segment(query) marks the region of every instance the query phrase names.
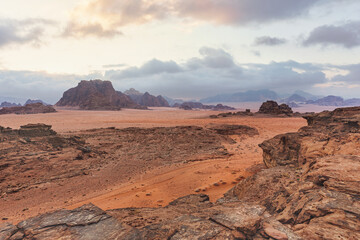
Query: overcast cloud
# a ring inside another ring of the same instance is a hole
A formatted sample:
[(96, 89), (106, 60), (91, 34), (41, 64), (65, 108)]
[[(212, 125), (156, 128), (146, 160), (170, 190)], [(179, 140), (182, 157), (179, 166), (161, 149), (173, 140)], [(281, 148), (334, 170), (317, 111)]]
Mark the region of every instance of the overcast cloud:
[[(249, 90), (268, 89), (284, 93), (290, 93), (296, 90), (311, 90), (312, 93), (323, 92), (327, 89), (336, 93), (334, 85), (338, 84), (342, 89), (343, 96), (356, 96), (360, 88), (359, 72), (360, 64), (340, 66), (328, 65), (319, 65), (308, 63), (300, 63), (295, 61), (277, 62), (272, 62), (268, 64), (239, 64), (235, 62), (233, 56), (223, 49), (217, 49), (204, 47), (199, 50), (199, 57), (191, 58), (184, 62), (164, 61), (153, 59), (138, 67), (124, 67), (120, 69), (107, 70), (104, 75), (99, 73), (84, 76), (80, 75), (56, 75), (43, 72), (17, 71), (0, 71), (0, 96), (7, 96), (33, 98), (39, 98), (52, 103), (56, 102), (68, 88), (75, 87), (80, 80), (97, 79), (112, 80), (115, 89), (123, 91), (132, 87), (143, 92), (148, 91), (154, 94), (160, 94), (171, 97), (178, 98), (198, 99), (223, 93), (232, 93)], [(331, 68), (348, 72), (344, 74), (339, 74), (330, 79), (326, 77), (323, 71)]]
[(273, 46), (285, 44), (287, 41), (286, 39), (282, 38), (273, 37), (267, 36), (263, 36), (255, 39), (254, 44), (255, 45), (257, 46), (262, 45)]
[(316, 45), (328, 46), (329, 45), (336, 45), (341, 46), (347, 48), (352, 48), (356, 47), (360, 45), (360, 21), (355, 21), (340, 25), (326, 25), (315, 28), (304, 41), (303, 43), (305, 46)]
[(41, 38), (43, 37), (46, 25), (53, 25), (54, 23), (50, 21), (42, 19), (28, 19), (24, 20), (4, 19), (0, 19), (0, 48), (8, 45), (17, 44), (25, 44), (29, 43), (37, 45), (41, 44)]

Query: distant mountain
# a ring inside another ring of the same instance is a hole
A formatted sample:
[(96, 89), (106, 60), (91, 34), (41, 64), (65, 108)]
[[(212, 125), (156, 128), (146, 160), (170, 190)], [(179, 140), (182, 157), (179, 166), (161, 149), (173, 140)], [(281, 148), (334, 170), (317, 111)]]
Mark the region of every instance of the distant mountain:
[(131, 98), (124, 94), (120, 92), (115, 91), (110, 81), (94, 80), (86, 81), (84, 80), (79, 83), (77, 87), (69, 89), (64, 93), (62, 98), (58, 101), (57, 106), (67, 106), (78, 107), (84, 110), (119, 110), (122, 108), (142, 108), (131, 99)]
[(25, 103), (26, 99), (22, 98), (8, 97), (4, 96), (0, 96), (0, 100), (1, 104), (3, 102), (18, 103), (18, 104), (20, 103), (21, 104)]
[(297, 94), (294, 94), (289, 97), (283, 100), (283, 102), (290, 102), (288, 103), (293, 102), (300, 103), (304, 103), (308, 100), (306, 98)]
[(42, 103), (44, 105), (51, 105), (44, 102), (41, 100), (34, 100), (28, 99), (25, 103), (24, 105), (36, 103)]
[(268, 100), (276, 100), (280, 99), (280, 98), (276, 92), (269, 90), (251, 90), (244, 92), (240, 92), (232, 94), (227, 94), (219, 95), (202, 99), (199, 101), (204, 103), (223, 102), (260, 102)]
[(173, 99), (169, 97), (165, 96), (163, 96), (168, 102), (170, 106), (174, 106), (173, 105), (178, 103), (179, 104), (184, 103), (184, 100), (180, 99)]
[(7, 107), (14, 107), (21, 106), (21, 104), (12, 103), (5, 101), (6, 102), (2, 102), (0, 105), (0, 108)]
[(142, 106), (151, 107), (170, 107), (170, 105), (166, 99), (160, 95), (158, 96), (154, 96), (147, 92), (146, 92), (143, 94), (136, 90), (132, 88), (124, 92), (126, 94), (136, 103)]
[(317, 96), (301, 90), (298, 90), (293, 93), (302, 97), (306, 98), (306, 100), (314, 100), (314, 101), (324, 97), (325, 96)]
[(358, 98), (351, 98), (353, 99), (348, 99), (343, 102), (345, 102), (345, 106), (360, 106), (360, 99)]
[(345, 102), (343, 98), (338, 96), (337, 96), (330, 95), (325, 97), (314, 101), (312, 100), (307, 101), (306, 103), (309, 104), (313, 104), (323, 106), (345, 106)]
[(140, 92), (133, 88), (129, 88), (131, 89), (125, 91), (124, 94), (128, 95), (128, 96), (132, 95), (136, 95), (141, 96), (144, 94)]

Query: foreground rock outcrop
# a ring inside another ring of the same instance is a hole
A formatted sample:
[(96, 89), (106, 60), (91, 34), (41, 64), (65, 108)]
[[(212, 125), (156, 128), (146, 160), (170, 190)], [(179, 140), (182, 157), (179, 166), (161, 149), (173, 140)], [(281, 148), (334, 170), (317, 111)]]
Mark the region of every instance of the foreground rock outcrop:
[(115, 91), (110, 81), (93, 80), (87, 81), (84, 80), (79, 83), (77, 87), (68, 90), (64, 92), (63, 96), (56, 104), (56, 106), (77, 107), (84, 110), (119, 110), (122, 108), (143, 108), (135, 103), (131, 98), (124, 94), (120, 92)]
[(24, 106), (6, 107), (0, 109), (0, 115), (3, 114), (31, 114), (48, 113), (52, 113), (57, 111), (51, 106), (45, 105), (44, 105), (41, 103), (34, 103), (32, 104), (28, 104)]
[[(61, 210), (26, 220), (16, 225), (6, 224), (0, 226), (0, 239), (52, 239), (56, 238), (79, 239), (97, 239), (100, 235), (104, 239), (279, 239), (360, 239), (360, 157), (359, 153), (360, 137), (360, 107), (337, 109), (332, 112), (327, 112), (306, 116), (309, 125), (301, 129), (296, 133), (284, 134), (269, 140), (260, 145), (264, 151), (264, 162), (268, 168), (259, 171), (252, 176), (241, 181), (215, 203), (211, 203), (207, 195), (199, 194), (182, 197), (161, 208), (128, 208), (103, 211), (90, 204), (73, 210)], [(219, 126), (211, 131), (224, 131)]]
[(337, 109), (331, 112), (324, 112), (305, 117), (308, 121), (308, 126), (301, 129), (296, 133), (282, 134), (259, 145), (264, 149), (264, 163), (270, 168), (260, 172), (249, 178), (242, 181), (227, 194), (227, 198), (233, 197), (240, 200), (264, 206), (280, 222), (288, 225), (299, 235), (306, 239), (360, 239), (360, 207), (360, 167), (359, 146), (360, 128), (358, 124), (360, 111), (359, 107)]

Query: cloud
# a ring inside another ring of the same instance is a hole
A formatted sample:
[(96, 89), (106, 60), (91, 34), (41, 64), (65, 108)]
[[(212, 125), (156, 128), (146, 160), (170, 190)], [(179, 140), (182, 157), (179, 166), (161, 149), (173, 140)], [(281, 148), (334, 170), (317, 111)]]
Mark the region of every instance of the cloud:
[(147, 62), (143, 65), (140, 67), (130, 67), (126, 69), (122, 70), (110, 70), (105, 72), (105, 77), (114, 78), (135, 78), (154, 75), (166, 73), (175, 73), (180, 72), (183, 70), (181, 68), (176, 62), (172, 61), (160, 61), (156, 59)]
[(263, 36), (255, 39), (254, 44), (255, 45), (257, 46), (262, 45), (273, 46), (285, 44), (287, 41), (286, 39), (273, 37), (267, 36)]
[(269, 0), (265, 1), (261, 0), (224, 0), (220, 1), (212, 0), (195, 1), (189, 0), (178, 0), (175, 5), (177, 10), (177, 15), (183, 17), (190, 17), (194, 19), (200, 19), (206, 21), (214, 22), (219, 24), (236, 25), (240, 25), (252, 22), (268, 22), (274, 20), (292, 18), (301, 15), (305, 13), (320, 0), (304, 0), (300, 1), (278, 0)]
[(91, 79), (104, 77), (101, 75), (80, 75), (58, 74), (51, 74), (46, 72), (34, 71), (20, 71), (0, 70), (0, 96), (6, 96), (20, 98), (42, 99), (46, 102), (51, 103), (56, 103), (61, 97), (63, 92), (68, 89), (75, 86), (82, 79)]
[(107, 64), (109, 65), (104, 65), (101, 67), (106, 68), (108, 69), (109, 68), (121, 68), (127, 66), (126, 64)]
[(327, 46), (330, 45), (336, 45), (351, 49), (360, 45), (360, 21), (354, 21), (341, 25), (325, 25), (315, 28), (303, 42), (304, 46), (317, 45)]
[(49, 25), (53, 25), (56, 23), (43, 19), (30, 19), (22, 20), (4, 19), (0, 19), (0, 47), (5, 47), (3, 46), (18, 44), (16, 45), (23, 44), (29, 44), (39, 45), (41, 42), (41, 38), (44, 36), (45, 26)]
[(349, 84), (360, 84), (360, 64), (351, 64), (353, 65), (349, 65), (341, 66), (341, 70), (346, 71), (346, 74), (339, 74), (332, 79), (333, 82), (345, 82)]
[(200, 58), (194, 58), (190, 59), (187, 63), (187, 67), (191, 69), (195, 69), (203, 67), (214, 68), (230, 68), (234, 66), (235, 65), (233, 57), (228, 53), (222, 49), (216, 49), (207, 47), (203, 47), (201, 48), (200, 48), (199, 52), (202, 57)]
[[(295, 61), (273, 62), (266, 64), (240, 64), (236, 62), (231, 54), (223, 49), (204, 47), (199, 50), (199, 55), (182, 62), (168, 61), (163, 61), (156, 59), (151, 60), (138, 67), (129, 67), (123, 66), (119, 68), (115, 65), (104, 73), (95, 73), (91, 75), (68, 75), (50, 74), (45, 72), (15, 71), (0, 70), (0, 96), (35, 98), (39, 98), (50, 103), (54, 103), (58, 101), (65, 90), (75, 86), (81, 79), (97, 79), (112, 80), (115, 89), (122, 91), (132, 87), (142, 92), (148, 91), (156, 95), (160, 94), (171, 97), (180, 98), (197, 99), (224, 93), (232, 93), (249, 90), (269, 89), (282, 93), (290, 93), (296, 90), (310, 90), (315, 94), (331, 94), (349, 96), (357, 96), (360, 89), (360, 64), (348, 65), (322, 65), (310, 63), (300, 63)], [(331, 68), (335, 74), (330, 78), (324, 73)]]
[(186, 19), (224, 25), (242, 25), (252, 23), (267, 23), (273, 21), (298, 17), (307, 13), (314, 6), (324, 0), (302, 0), (300, 1), (278, 0), (203, 0), (199, 1), (189, 0), (93, 0), (75, 8), (64, 34), (66, 36), (73, 36), (84, 37), (88, 36), (111, 37), (119, 35), (119, 28), (125, 26), (133, 24), (144, 24), (153, 21), (173, 18)]
[(80, 24), (76, 22), (70, 21), (67, 25), (65, 29), (62, 34), (63, 37), (72, 37), (81, 38), (90, 36), (94, 36), (106, 38), (111, 38), (118, 35), (122, 35), (122, 32), (118, 30), (114, 29), (104, 29), (104, 27), (99, 23), (92, 23)]
[(286, 92), (302, 89), (307, 89), (317, 84), (321, 84), (327, 82), (328, 80), (322, 71), (324, 67), (308, 63), (299, 63), (294, 61), (280, 62), (273, 62), (269, 64), (237, 64), (234, 60), (232, 55), (223, 49), (216, 49), (207, 47), (203, 47), (199, 51), (200, 56), (189, 59), (183, 63), (169, 62), (163, 62), (159, 60), (152, 60), (139, 67), (131, 67), (120, 70), (111, 70), (106, 72), (105, 78), (113, 81), (115, 86), (123, 90), (133, 87), (141, 91), (149, 91), (155, 94), (163, 94), (171, 97), (200, 98), (221, 93), (232, 93), (237, 91), (262, 89), (266, 88), (279, 91)]

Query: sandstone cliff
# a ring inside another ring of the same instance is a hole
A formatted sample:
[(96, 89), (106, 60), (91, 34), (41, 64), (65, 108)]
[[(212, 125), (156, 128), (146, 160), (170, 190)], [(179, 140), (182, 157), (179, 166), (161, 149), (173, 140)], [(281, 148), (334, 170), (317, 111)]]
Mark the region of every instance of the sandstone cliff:
[(69, 89), (64, 93), (62, 98), (58, 102), (55, 106), (63, 106), (78, 107), (84, 110), (119, 110), (122, 108), (140, 108), (137, 104), (132, 101), (128, 96), (120, 92), (115, 91), (110, 81), (93, 80), (87, 81), (84, 80), (79, 83), (77, 87)]

